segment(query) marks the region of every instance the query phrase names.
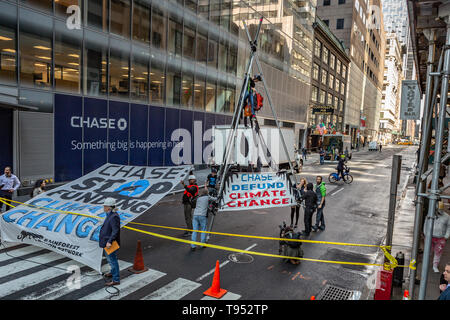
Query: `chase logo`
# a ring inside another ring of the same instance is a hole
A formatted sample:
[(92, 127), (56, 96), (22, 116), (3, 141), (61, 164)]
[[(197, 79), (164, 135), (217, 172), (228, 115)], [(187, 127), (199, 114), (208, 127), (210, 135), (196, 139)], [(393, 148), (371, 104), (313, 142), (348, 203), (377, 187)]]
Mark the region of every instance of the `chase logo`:
[(144, 192), (150, 185), (148, 181), (146, 180), (140, 180), (136, 181), (132, 181), (122, 185), (113, 191), (116, 192), (123, 196), (125, 196), (132, 197), (137, 196)]
[(71, 126), (75, 128), (83, 128), (113, 129), (118, 129), (124, 131), (127, 127), (127, 123), (126, 119), (122, 118), (118, 119), (119, 120), (114, 119), (90, 117), (72, 116), (70, 122), (71, 120)]

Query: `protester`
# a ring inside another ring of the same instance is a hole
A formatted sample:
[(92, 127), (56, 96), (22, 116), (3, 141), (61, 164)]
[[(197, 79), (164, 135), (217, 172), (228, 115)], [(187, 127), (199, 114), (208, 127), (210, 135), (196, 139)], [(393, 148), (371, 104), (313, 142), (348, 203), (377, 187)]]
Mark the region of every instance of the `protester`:
[[(185, 190), (183, 195), (182, 202), (184, 206), (184, 214), (187, 227), (189, 230), (193, 230), (192, 221), (192, 209), (195, 208), (195, 202), (197, 195), (198, 197), (199, 188), (196, 182), (196, 177), (193, 175), (189, 175), (188, 181), (189, 185), (187, 187), (183, 181), (180, 182), (184, 186)], [(182, 236), (187, 237), (193, 233), (190, 231), (186, 231)]]
[(309, 236), (311, 231), (312, 221), (312, 216), (316, 207), (317, 203), (317, 196), (315, 192), (313, 190), (313, 185), (312, 183), (308, 183), (306, 187), (306, 191), (303, 196), (305, 203), (305, 210), (304, 219), (305, 229), (301, 234), (305, 236)]
[[(210, 196), (206, 184), (204, 189), (200, 191), (200, 194), (196, 202), (196, 206), (194, 210), (192, 225), (193, 223), (193, 229), (192, 236), (191, 240), (197, 242), (197, 234), (196, 230), (205, 231), (207, 230), (208, 212), (209, 205), (209, 201), (216, 201), (218, 198)], [(201, 242), (205, 244), (206, 240), (207, 234), (202, 232), (201, 235)], [(196, 250), (196, 245), (191, 243), (191, 251)], [(202, 245), (201, 248), (205, 248)]]
[[(438, 299), (439, 300), (450, 300), (450, 284), (447, 284), (447, 286), (443, 292), (440, 295)], [(444, 273), (444, 279), (448, 282), (446, 283), (450, 282), (450, 261), (446, 263), (445, 269), (443, 275)]]
[(212, 167), (211, 172), (207, 177), (207, 181), (208, 185), (207, 186), (210, 192), (215, 192), (217, 187), (217, 171), (214, 167), (213, 169)]
[[(106, 212), (106, 217), (100, 230), (99, 235), (99, 246), (102, 248), (110, 248), (115, 240), (120, 247), (120, 218), (116, 210), (116, 203), (115, 199), (111, 198), (106, 198), (103, 204), (105, 214)], [(117, 255), (117, 250), (108, 255), (105, 250), (104, 253), (109, 264), (111, 268), (110, 273), (105, 274), (105, 277), (112, 277), (112, 280), (104, 284), (107, 286), (117, 285), (120, 284), (120, 272)]]
[(250, 123), (253, 128), (252, 118), (255, 117), (255, 110), (257, 102), (255, 86), (256, 82), (263, 80), (262, 79), (260, 75), (258, 75), (253, 78), (249, 78), (249, 81), (244, 98), (244, 123), (245, 127), (248, 127), (247, 122), (247, 118), (250, 118)]
[[(302, 198), (306, 190), (305, 191), (307, 183), (306, 178), (302, 178), (299, 184), (297, 185), (294, 184), (292, 188), (293, 193), (297, 202), (297, 204), (293, 206), (291, 206), (291, 222), (290, 227), (295, 229), (298, 225), (299, 216), (299, 212), (302, 200)], [(294, 212), (296, 217), (295, 221), (295, 225), (293, 224), (294, 216)]]
[[(4, 170), (4, 175), (0, 176), (0, 198), (5, 198), (11, 200), (12, 200), (12, 196), (14, 192), (15, 191), (19, 188), (20, 184), (21, 184), (18, 178), (13, 174), (12, 175), (11, 167), (7, 166)], [(4, 211), (3, 210), (3, 202), (0, 202), (0, 212)], [(5, 204), (5, 211), (7, 211), (9, 206)]]
[[(443, 202), (439, 202), (438, 210), (436, 210), (436, 216), (434, 222), (433, 228), (432, 245), (432, 251), (434, 252), (433, 265), (433, 272), (440, 273), (438, 267), (446, 242), (450, 236), (450, 217), (448, 213), (444, 209)], [(426, 223), (426, 221), (423, 229), (426, 236)]]
[(319, 229), (321, 230), (325, 230), (325, 226), (323, 210), (325, 206), (325, 202), (326, 192), (325, 184), (321, 176), (317, 176), (316, 181), (315, 192), (317, 196), (317, 208), (316, 221), (316, 225), (312, 227), (315, 232)]
[(42, 193), (45, 192), (46, 183), (45, 181), (41, 179), (42, 180), (37, 180), (31, 192), (30, 197), (33, 198)]
[(382, 152), (382, 143), (380, 143), (379, 146), (379, 152)]

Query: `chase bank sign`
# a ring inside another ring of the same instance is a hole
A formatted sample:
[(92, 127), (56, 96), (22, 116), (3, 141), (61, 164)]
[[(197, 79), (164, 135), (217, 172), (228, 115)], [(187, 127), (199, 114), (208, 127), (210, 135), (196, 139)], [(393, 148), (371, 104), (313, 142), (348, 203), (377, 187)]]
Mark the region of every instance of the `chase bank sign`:
[(122, 118), (118, 119), (118, 120), (110, 118), (83, 117), (81, 116), (72, 116), (70, 120), (71, 127), (76, 128), (83, 128), (83, 127), (87, 128), (110, 129), (118, 129), (124, 131), (127, 127), (127, 123), (126, 119)]

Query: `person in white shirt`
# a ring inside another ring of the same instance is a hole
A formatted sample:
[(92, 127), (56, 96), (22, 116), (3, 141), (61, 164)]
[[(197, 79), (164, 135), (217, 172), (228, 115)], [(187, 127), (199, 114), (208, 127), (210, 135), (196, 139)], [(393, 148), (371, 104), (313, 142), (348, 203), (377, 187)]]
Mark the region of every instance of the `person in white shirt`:
[[(9, 167), (5, 167), (4, 171), (4, 175), (0, 176), (0, 198), (5, 198), (11, 200), (12, 200), (12, 196), (14, 192), (15, 191), (19, 188), (20, 184), (21, 184), (19, 180), (11, 171), (11, 167), (7, 166)], [(3, 211), (3, 207), (4, 203), (0, 201), (0, 212)], [(5, 209), (8, 210), (8, 207), (5, 203)]]

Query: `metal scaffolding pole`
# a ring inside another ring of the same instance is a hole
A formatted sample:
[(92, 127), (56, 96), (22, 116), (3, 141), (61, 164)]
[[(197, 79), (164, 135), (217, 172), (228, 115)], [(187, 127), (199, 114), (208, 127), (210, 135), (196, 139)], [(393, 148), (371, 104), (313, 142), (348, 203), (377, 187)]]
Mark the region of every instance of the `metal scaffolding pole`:
[[(439, 81), (434, 81), (434, 95), (432, 96), (431, 93), (433, 78), (431, 74), (433, 71), (433, 65), (435, 57), (435, 51), (436, 47), (435, 40), (435, 31), (431, 30), (428, 38), (429, 42), (429, 47), (427, 73), (426, 98), (424, 108), (424, 114), (422, 120), (422, 135), (419, 158), (417, 182), (416, 194), (423, 193), (425, 189), (426, 178), (424, 182), (421, 177), (423, 173), (427, 170), (428, 162), (427, 151), (429, 143), (431, 139), (431, 122), (433, 106), (430, 102), (432, 97), (435, 97), (437, 88)], [(411, 256), (411, 261), (417, 261), (417, 256), (419, 240), (419, 235), (423, 205), (423, 197), (417, 196), (414, 225), (414, 229), (413, 242)], [(415, 280), (416, 274), (415, 270), (410, 270), (409, 287), (410, 296), (413, 297), (415, 285)]]
[(450, 17), (447, 16), (446, 20), (447, 24), (447, 30), (444, 56), (444, 64), (442, 76), (438, 125), (436, 133), (435, 156), (433, 167), (433, 175), (429, 198), (429, 208), (426, 223), (426, 233), (421, 276), (421, 280), (419, 292), (419, 300), (424, 300), (426, 294), (431, 245), (435, 214), (436, 205), (439, 198), (440, 191), (438, 185), (443, 141), (445, 126), (444, 128), (445, 123), (448, 95), (448, 85), (450, 70), (450, 50), (448, 50), (450, 45)]

